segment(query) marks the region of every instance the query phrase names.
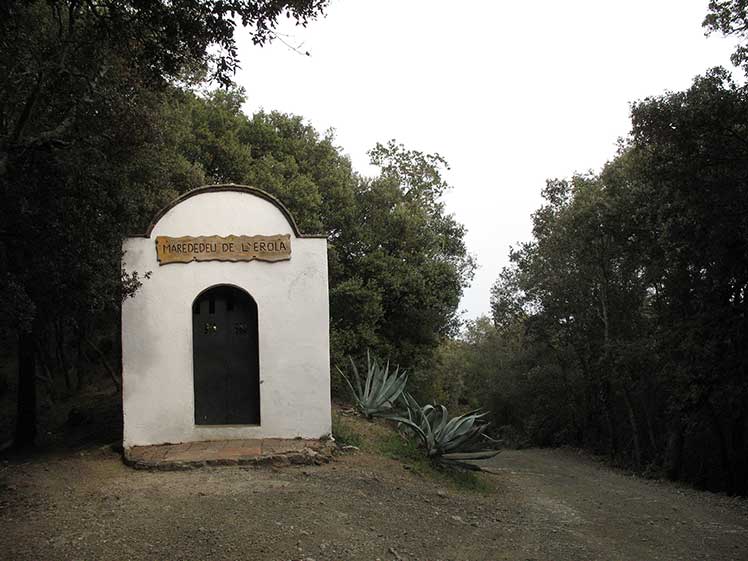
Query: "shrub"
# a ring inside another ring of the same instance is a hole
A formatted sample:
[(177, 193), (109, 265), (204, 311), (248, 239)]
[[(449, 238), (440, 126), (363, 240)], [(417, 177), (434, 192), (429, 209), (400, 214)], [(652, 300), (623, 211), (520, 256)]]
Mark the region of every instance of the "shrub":
[(449, 417), (447, 409), (442, 405), (436, 406), (430, 405), (420, 406), (410, 394), (405, 393), (403, 399), (405, 405), (407, 417), (391, 415), (389, 418), (400, 423), (409, 432), (418, 438), (428, 457), (435, 462), (470, 469), (481, 469), (467, 461), (487, 459), (499, 454), (500, 450), (495, 449), (496, 441), (488, 437), (485, 432), (489, 424), (481, 420), (487, 414), (477, 410), (454, 417)]
[(367, 352), (367, 375), (363, 384), (357, 368), (352, 358), (349, 357), (353, 373), (353, 384), (338, 367), (338, 369), (350, 389), (356, 409), (369, 419), (375, 416), (384, 416), (392, 410), (393, 406), (404, 390), (408, 377), (405, 371), (400, 372), (399, 365), (391, 374), (389, 362), (383, 367)]

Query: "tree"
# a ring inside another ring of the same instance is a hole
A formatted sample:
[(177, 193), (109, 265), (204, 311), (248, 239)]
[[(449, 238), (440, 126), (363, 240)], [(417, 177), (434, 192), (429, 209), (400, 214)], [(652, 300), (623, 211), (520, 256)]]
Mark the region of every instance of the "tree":
[(498, 278), (492, 294), (493, 322), (500, 337), (517, 339), (507, 371), (495, 373), (529, 407), (512, 422), (537, 444), (570, 443), (605, 451), (638, 469), (661, 470), (672, 478), (688, 480), (710, 488), (745, 494), (748, 421), (748, 356), (745, 343), (748, 278), (748, 191), (746, 167), (748, 160), (748, 88), (736, 85), (722, 68), (697, 78), (688, 90), (642, 100), (632, 106), (632, 132), (615, 159), (598, 175), (548, 182), (544, 194), (546, 202), (533, 216), (533, 239), (511, 252), (512, 265)]
[[(576, 177), (571, 181), (549, 181), (543, 193), (547, 203), (533, 215), (534, 241), (523, 245), (510, 255), (516, 269), (506, 271), (494, 287), (492, 303), (496, 326), (511, 326), (517, 317), (526, 324), (524, 343), (544, 350), (544, 354), (534, 353), (541, 364), (536, 364), (538, 382), (548, 376), (558, 377), (560, 384), (546, 385), (568, 404), (570, 426), (553, 429), (566, 431), (582, 441), (586, 437), (579, 419), (593, 415), (604, 421), (605, 427), (594, 427), (604, 431), (608, 440), (608, 451), (613, 455), (618, 454), (618, 432), (614, 420), (614, 400), (621, 397), (630, 413), (633, 408), (632, 388), (637, 382), (628, 375), (611, 375), (611, 364), (622, 359), (620, 351), (641, 327), (637, 314), (644, 297), (644, 289), (638, 281), (637, 264), (627, 257), (625, 234), (620, 231), (618, 209), (611, 205), (608, 187), (597, 177)], [(629, 415), (636, 464), (642, 463), (636, 416)], [(580, 388), (579, 396), (587, 396), (580, 400), (574, 392)], [(547, 435), (542, 438), (547, 441), (554, 437)]]
[[(462, 291), (472, 278), (475, 265), (464, 243), (465, 228), (445, 212), (441, 196), (449, 187), (442, 177), (441, 168), (447, 164), (441, 157), (407, 149), (391, 140), (387, 145), (378, 144), (370, 153), (372, 163), (380, 168), (380, 175), (373, 178), (360, 178), (356, 184), (354, 220), (334, 243), (344, 286), (357, 285), (362, 302), (377, 303), (381, 308), (381, 319), (360, 317), (358, 321), (366, 321), (372, 326), (381, 354), (388, 354), (396, 361), (414, 368), (427, 366), (441, 337), (455, 333), (458, 326), (457, 309)], [(337, 302), (338, 292), (337, 287), (331, 290), (332, 309), (343, 311), (345, 301)], [(347, 352), (360, 352), (361, 343), (343, 350)], [(410, 378), (417, 386), (419, 376), (417, 372)], [(340, 327), (346, 329), (353, 326), (348, 322)]]
[[(724, 69), (715, 69), (696, 79), (690, 90), (645, 100), (632, 108), (631, 172), (637, 232), (648, 281), (653, 288), (658, 320), (657, 340), (666, 363), (664, 382), (668, 386), (670, 416), (686, 420), (692, 428), (697, 422), (716, 441), (719, 462), (711, 471), (723, 474), (724, 487), (745, 495), (748, 451), (748, 381), (745, 375), (748, 368), (748, 352), (745, 343), (748, 326), (748, 237), (748, 186), (746, 178), (748, 155), (748, 88), (736, 85)], [(673, 431), (686, 431), (686, 447), (695, 432), (675, 421)]]
[[(470, 281), (474, 264), (464, 245), (464, 228), (445, 212), (441, 197), (448, 187), (440, 171), (447, 164), (441, 157), (410, 150), (394, 142), (376, 146), (371, 152), (372, 163), (380, 167), (380, 175), (368, 179), (353, 173), (350, 162), (336, 146), (332, 130), (322, 136), (299, 116), (260, 112), (250, 118), (242, 113), (243, 92), (239, 90), (212, 92), (202, 98), (190, 93), (172, 110), (176, 120), (188, 115), (188, 122), (176, 127), (183, 132), (178, 142), (182, 156), (193, 166), (204, 171), (209, 181), (245, 183), (262, 187), (280, 198), (288, 206), (303, 232), (323, 233), (328, 237), (332, 360), (340, 364), (348, 354), (361, 355), (368, 348), (407, 367), (428, 365), (441, 336), (455, 331), (456, 312), (463, 287)], [(412, 378), (412, 382), (428, 385), (426, 369)]]
[(710, 0), (708, 7), (708, 13), (702, 24), (707, 30), (707, 34), (718, 31), (724, 35), (736, 37), (739, 41), (731, 57), (733, 64), (743, 68), (744, 72), (748, 73), (748, 0)]
[[(35, 434), (35, 361), (45, 356), (49, 332), (56, 332), (63, 352), (71, 338), (83, 341), (94, 316), (117, 308), (124, 291), (137, 286), (137, 279), (120, 280), (120, 241), (138, 219), (169, 198), (175, 184), (179, 190), (200, 180), (205, 173), (173, 150), (169, 135), (179, 132), (160, 127), (169, 121), (165, 103), (182, 85), (208, 78), (227, 85), (238, 64), (234, 33), (237, 20), (249, 30), (255, 44), (262, 45), (273, 38), (276, 24), (284, 14), (304, 25), (322, 13), (326, 0), (254, 1), (189, 0), (177, 3), (160, 0), (109, 2), (81, 2), (77, 0), (9, 0), (0, 6), (0, 193), (3, 199), (0, 232), (3, 325), (19, 333), (19, 410), (15, 443), (21, 447), (33, 441)], [(66, 358), (57, 357), (67, 376)]]

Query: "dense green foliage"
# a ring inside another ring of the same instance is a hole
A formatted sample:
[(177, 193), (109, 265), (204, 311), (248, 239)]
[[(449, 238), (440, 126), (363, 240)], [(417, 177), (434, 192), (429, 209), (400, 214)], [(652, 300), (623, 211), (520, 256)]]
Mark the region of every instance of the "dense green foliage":
[[(746, 494), (748, 465), (748, 223), (748, 88), (734, 84), (725, 71), (718, 69), (696, 79), (690, 90), (642, 100), (632, 107), (632, 132), (617, 156), (600, 174), (549, 181), (544, 191), (545, 204), (533, 215), (533, 240), (511, 251), (511, 266), (502, 272), (492, 292), (493, 325), (484, 319), (470, 325), (467, 338), (451, 350), (452, 360), (465, 363), (465, 396), (491, 408), (504, 436), (539, 445), (569, 444), (591, 448), (639, 470), (647, 470), (712, 488)], [(470, 389), (471, 377), (485, 372), (490, 391)]]
[[(271, 2), (192, 0), (175, 4), (161, 0), (105, 3), (56, 0), (2, 3), (0, 17), (0, 194), (2, 201), (0, 233), (0, 335), (7, 346), (18, 338), (19, 406), (16, 440), (19, 445), (35, 439), (36, 378), (45, 379), (45, 399), (84, 387), (93, 363), (99, 363), (117, 380), (118, 314), (121, 299), (137, 289), (143, 278), (121, 276), (119, 246), (124, 235), (142, 230), (157, 210), (180, 193), (203, 184), (231, 182), (255, 185), (279, 197), (290, 209), (302, 231), (328, 235), (333, 362), (349, 354), (360, 357), (368, 346), (396, 362), (417, 366), (429, 362), (441, 335), (456, 331), (455, 309), (474, 266), (463, 243), (464, 229), (445, 213), (439, 197), (447, 187), (440, 172), (446, 164), (440, 157), (409, 150), (394, 142), (374, 147), (370, 157), (382, 172), (371, 178), (356, 175), (330, 132), (322, 136), (299, 117), (274, 113), (242, 114), (243, 93), (229, 84), (236, 65), (235, 22), (240, 21), (257, 45), (272, 40), (277, 19), (284, 14), (304, 25), (322, 12), (326, 0), (292, 0)], [(204, 94), (209, 78), (227, 87)]]
[[(391, 142), (374, 146), (369, 157), (379, 171), (371, 178), (357, 174), (329, 131), (322, 135), (300, 117), (273, 112), (243, 114), (244, 93), (230, 84), (238, 63), (234, 32), (239, 21), (259, 46), (273, 39), (275, 25), (284, 14), (303, 25), (321, 14), (327, 0), (217, 0), (89, 2), (70, 0), (10, 0), (0, 4), (0, 336), (5, 346), (17, 343), (18, 397), (17, 444), (34, 440), (37, 379), (42, 380), (45, 400), (86, 385), (93, 363), (100, 363), (117, 382), (118, 306), (146, 279), (121, 275), (119, 247), (123, 236), (143, 229), (157, 210), (180, 193), (203, 184), (231, 182), (255, 185), (279, 197), (289, 208), (303, 232), (324, 234), (328, 239), (332, 364), (343, 364), (346, 355), (361, 356), (367, 348), (408, 368), (413, 395), (461, 411), (487, 407), (501, 438), (523, 444), (584, 446), (634, 468), (737, 493), (748, 493), (748, 166), (748, 90), (719, 68), (697, 79), (689, 90), (643, 100), (632, 107), (632, 131), (617, 155), (600, 173), (547, 182), (544, 205), (533, 215), (533, 239), (511, 251), (511, 266), (502, 271), (491, 292), (492, 317), (469, 322), (458, 338), (457, 305), (475, 265), (464, 244), (465, 230), (443, 207), (445, 159)], [(748, 6), (744, 0), (712, 0), (704, 26), (740, 40), (732, 61), (748, 72)], [(429, 446), (423, 407), (411, 414)], [(446, 409), (427, 410), (443, 429), (448, 423)], [(333, 378), (335, 392), (343, 389), (341, 378)], [(209, 79), (224, 87), (209, 91)]]
[[(322, 136), (298, 116), (260, 112), (250, 118), (240, 111), (244, 99), (241, 90), (221, 90), (202, 97), (189, 93), (173, 102), (172, 113), (178, 133), (175, 151), (209, 183), (231, 182), (259, 186), (280, 198), (287, 205), (302, 231), (327, 235), (330, 292), (332, 364), (344, 364), (347, 355), (363, 356), (368, 348), (396, 363), (419, 367), (429, 363), (442, 335), (455, 333), (458, 325), (456, 311), (462, 291), (472, 277), (474, 263), (464, 244), (464, 228), (445, 212), (440, 197), (448, 187), (441, 175), (446, 163), (441, 157), (410, 150), (393, 141), (375, 146), (370, 153), (372, 163), (382, 171), (375, 177), (363, 177), (353, 172), (349, 161), (335, 144), (332, 131)], [(342, 379), (334, 378), (336, 390), (342, 389)]]
[(176, 185), (196, 182), (201, 172), (175, 150), (167, 107), (180, 82), (185, 84), (206, 76), (227, 84), (237, 63), (234, 31), (238, 17), (258, 45), (272, 39), (277, 19), (285, 13), (303, 25), (319, 14), (325, 3), (317, 0), (273, 1), (269, 2), (192, 0), (177, 3), (154, 0), (111, 2), (81, 2), (74, 0), (7, 1), (0, 6), (0, 183), (0, 196), (3, 200), (0, 228), (0, 324), (6, 341), (18, 335), (19, 402), (16, 442), (20, 446), (35, 439), (37, 361), (49, 380), (57, 371), (70, 388), (72, 371), (77, 373), (77, 386), (83, 382), (87, 348), (102, 360), (105, 355), (89, 337), (97, 325), (116, 330), (116, 314), (122, 297), (138, 286), (140, 278), (121, 278), (119, 249), (122, 238), (144, 214), (166, 201)]

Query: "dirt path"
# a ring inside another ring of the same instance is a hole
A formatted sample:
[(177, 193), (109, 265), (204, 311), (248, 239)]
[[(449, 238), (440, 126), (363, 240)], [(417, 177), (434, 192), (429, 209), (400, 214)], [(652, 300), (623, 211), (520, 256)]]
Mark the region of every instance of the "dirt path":
[[(744, 501), (683, 488), (667, 483), (643, 480), (623, 474), (568, 451), (527, 450), (523, 451), (506, 451), (490, 462), (490, 467), (505, 483), (512, 503), (523, 505), (522, 536), (533, 534), (547, 536), (546, 541), (534, 545), (538, 548), (528, 553), (528, 557), (540, 559), (676, 560), (727, 559), (748, 560), (748, 505)], [(535, 540), (527, 539), (529, 545)]]
[(189, 472), (141, 472), (125, 467), (113, 452), (95, 451), (0, 464), (0, 558), (16, 560), (131, 559), (402, 560), (469, 560), (674, 559), (748, 560), (748, 516), (745, 502), (627, 477), (565, 451), (506, 451), (489, 463), (496, 474), (487, 476), (496, 489), (487, 495), (460, 491), (409, 472), (397, 462), (362, 453), (341, 458), (330, 465), (277, 470), (234, 467), (207, 468)]

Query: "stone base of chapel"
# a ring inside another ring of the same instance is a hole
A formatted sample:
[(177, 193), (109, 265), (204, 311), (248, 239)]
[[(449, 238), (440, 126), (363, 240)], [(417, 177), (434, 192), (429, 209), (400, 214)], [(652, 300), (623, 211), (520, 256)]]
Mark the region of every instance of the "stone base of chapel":
[(187, 470), (207, 466), (234, 465), (257, 466), (281, 466), (319, 464), (329, 462), (335, 449), (335, 444), (333, 440), (273, 439), (246, 439), (197, 442), (146, 446), (135, 446), (124, 450), (124, 460), (126, 464), (136, 469), (175, 470)]

